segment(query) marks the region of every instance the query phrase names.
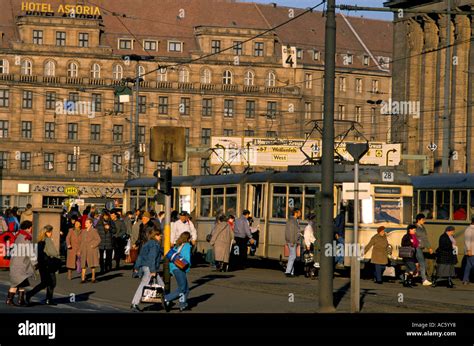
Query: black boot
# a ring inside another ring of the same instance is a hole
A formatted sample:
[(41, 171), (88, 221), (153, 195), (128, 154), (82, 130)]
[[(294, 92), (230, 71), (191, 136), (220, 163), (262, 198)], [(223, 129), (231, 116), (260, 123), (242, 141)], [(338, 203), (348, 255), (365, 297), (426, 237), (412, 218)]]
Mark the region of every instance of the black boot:
[(448, 288), (452, 288), (454, 287), (454, 283), (452, 281), (451, 277), (448, 277), (448, 282), (447, 286)]
[(13, 306), (17, 306), (17, 304), (15, 304), (14, 299), (14, 298), (16, 294), (16, 292), (11, 292), (9, 291), (7, 296), (6, 303), (8, 305)]
[(439, 279), (435, 276), (433, 276), (432, 279), (432, 287), (436, 287), (437, 285), (437, 279)]
[(19, 297), (18, 302), (18, 306), (25, 307), (23, 306), (27, 306), (27, 305), (25, 297), (25, 292), (23, 289), (22, 291), (18, 291)]
[(413, 274), (409, 274), (408, 277), (408, 287), (414, 287), (418, 286), (413, 282)]
[(410, 287), (408, 279), (408, 275), (409, 276), (406, 272), (403, 277), (403, 286), (406, 287)]

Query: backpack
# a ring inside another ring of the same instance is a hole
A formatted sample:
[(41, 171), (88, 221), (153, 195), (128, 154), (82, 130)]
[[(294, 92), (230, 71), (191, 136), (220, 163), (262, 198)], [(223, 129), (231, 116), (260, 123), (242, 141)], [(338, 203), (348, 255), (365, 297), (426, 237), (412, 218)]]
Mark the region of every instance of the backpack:
[(8, 231), (14, 233), (18, 231), (19, 230), (19, 226), (17, 220), (14, 220), (17, 218), (11, 217), (7, 219), (7, 221)]

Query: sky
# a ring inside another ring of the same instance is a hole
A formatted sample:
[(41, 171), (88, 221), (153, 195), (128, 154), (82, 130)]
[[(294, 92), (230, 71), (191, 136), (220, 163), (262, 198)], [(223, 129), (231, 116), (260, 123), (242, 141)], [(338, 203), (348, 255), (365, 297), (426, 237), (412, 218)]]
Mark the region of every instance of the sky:
[[(281, 6), (295, 7), (300, 8), (305, 8), (312, 7), (316, 5), (322, 1), (320, 0), (238, 0), (248, 2), (267, 3), (276, 3)], [(336, 0), (336, 5), (355, 5), (369, 7), (383, 7), (383, 3), (388, 0)], [(393, 18), (393, 14), (389, 12), (364, 12), (344, 11), (343, 13), (347, 15), (356, 16), (362, 16), (368, 18), (382, 19), (391, 21)], [(322, 11), (322, 6), (316, 10)]]

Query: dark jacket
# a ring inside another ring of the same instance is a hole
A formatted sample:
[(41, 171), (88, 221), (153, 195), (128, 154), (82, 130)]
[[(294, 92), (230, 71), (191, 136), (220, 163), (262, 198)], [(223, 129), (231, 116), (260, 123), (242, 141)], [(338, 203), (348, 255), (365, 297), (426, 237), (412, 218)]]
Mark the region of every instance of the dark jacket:
[(416, 231), (416, 235), (420, 243), (419, 247), (420, 247), (421, 250), (428, 252), (428, 251), (431, 247), (426, 229), (424, 225), (417, 225)]
[(119, 219), (114, 220), (116, 221), (112, 221), (113, 231), (113, 236), (119, 238), (125, 238), (127, 235), (127, 229), (125, 224), (123, 220)]
[(376, 264), (385, 265), (388, 263), (388, 259), (389, 245), (386, 235), (382, 236), (378, 233), (379, 234), (374, 235), (369, 242), (365, 247), (364, 254), (366, 253), (373, 247), (371, 258), (371, 263)]
[(287, 222), (285, 230), (285, 242), (288, 243), (295, 244), (299, 241), (299, 237), (298, 236), (300, 232), (299, 225), (299, 223), (297, 219), (293, 217), (290, 217)]
[(99, 248), (101, 250), (112, 250), (113, 248), (112, 235), (113, 237), (113, 228), (110, 220), (105, 223), (110, 225), (108, 232), (105, 228), (104, 220), (100, 220), (98, 224), (97, 225), (97, 231), (100, 237), (101, 241)]
[(436, 249), (437, 263), (440, 264), (453, 264), (453, 265), (457, 263), (457, 257), (454, 253), (454, 248), (450, 238), (448, 234), (444, 233), (440, 236), (439, 241), (439, 246), (437, 250)]
[[(402, 239), (401, 244), (401, 246), (409, 246), (414, 248), (414, 246), (412, 242), (411, 235), (409, 234), (405, 234)], [(404, 261), (411, 262), (417, 262), (416, 257), (416, 251), (415, 249), (413, 257), (409, 258), (403, 258)]]
[(163, 252), (161, 248), (161, 244), (155, 240), (150, 240), (144, 244), (141, 249), (138, 257), (135, 263), (134, 268), (138, 270), (139, 269), (144, 266), (149, 267), (151, 273), (155, 273), (159, 270), (160, 264), (161, 259)]
[(141, 247), (148, 241), (149, 237), (149, 233), (155, 229), (156, 229), (156, 227), (153, 221), (153, 220), (150, 219), (147, 224), (145, 224), (141, 223), (139, 227), (139, 235), (136, 244), (139, 248)]
[(37, 258), (39, 270), (43, 270), (49, 272), (55, 272), (59, 269), (60, 263), (59, 254), (54, 245), (51, 239), (45, 239), (45, 240), (38, 242), (38, 258)]

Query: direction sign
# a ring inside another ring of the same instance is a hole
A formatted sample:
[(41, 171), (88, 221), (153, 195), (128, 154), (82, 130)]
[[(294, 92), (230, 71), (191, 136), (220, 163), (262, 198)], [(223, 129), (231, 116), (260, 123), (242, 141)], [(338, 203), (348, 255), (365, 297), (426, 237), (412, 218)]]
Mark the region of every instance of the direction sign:
[(427, 147), (429, 150), (433, 152), (437, 150), (438, 146), (434, 143), (432, 141)]
[(297, 68), (297, 51), (296, 47), (292, 47), (282, 46), (282, 63), (284, 68)]

